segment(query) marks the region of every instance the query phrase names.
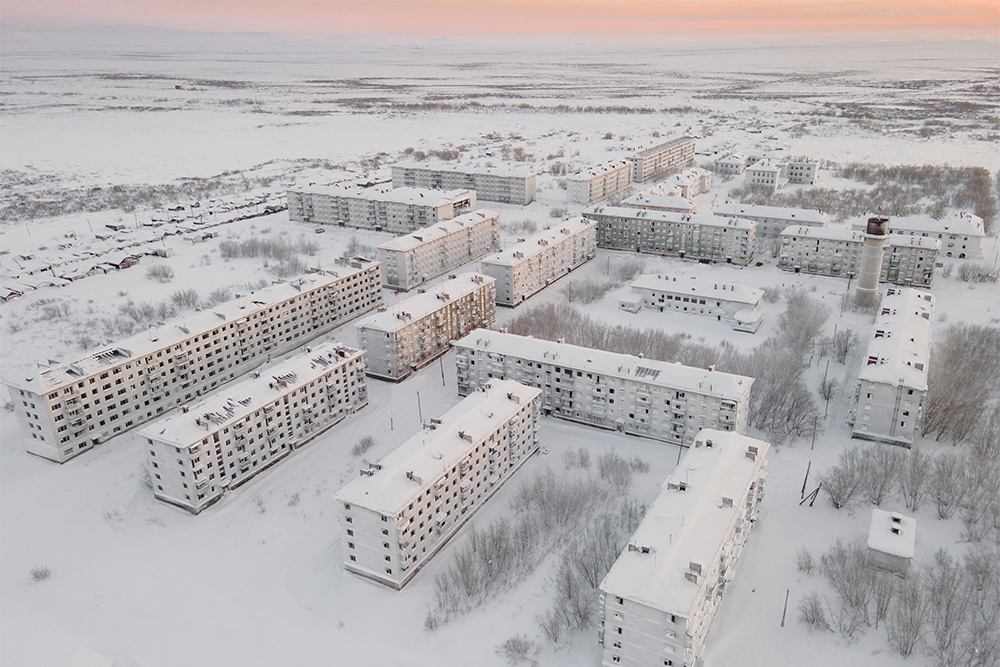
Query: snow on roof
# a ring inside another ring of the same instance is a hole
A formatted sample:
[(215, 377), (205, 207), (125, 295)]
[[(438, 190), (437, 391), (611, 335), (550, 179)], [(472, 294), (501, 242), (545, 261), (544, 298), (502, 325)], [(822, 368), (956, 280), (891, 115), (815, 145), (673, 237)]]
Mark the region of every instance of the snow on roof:
[(114, 661), (89, 649), (80, 646), (77, 650), (66, 664), (66, 667), (114, 667)]
[(633, 290), (642, 289), (698, 296), (743, 303), (753, 306), (759, 303), (763, 295), (763, 290), (744, 286), (734, 283), (725, 283), (681, 275), (647, 274), (640, 277), (630, 284)]
[(914, 554), (916, 522), (913, 518), (896, 513), (873, 508), (871, 515), (871, 523), (868, 541), (869, 548), (891, 555), (906, 558), (912, 558)]
[(390, 203), (436, 207), (444, 206), (450, 204), (455, 200), (471, 194), (475, 191), (459, 189), (443, 191), (411, 187), (402, 187), (394, 189), (383, 186), (370, 187), (366, 188), (353, 185), (328, 185), (324, 186), (299, 186), (291, 191), (306, 194), (359, 199)]
[(764, 161), (758, 162), (746, 168), (746, 172), (761, 172), (776, 173), (780, 171), (780, 167), (772, 164), (768, 161)]
[(668, 211), (663, 211), (613, 206), (599, 205), (590, 207), (584, 211), (584, 215), (594, 215), (611, 216), (632, 219), (645, 219), (675, 223), (685, 223), (703, 226), (720, 227), (727, 227), (741, 229), (756, 229), (758, 222), (739, 218), (724, 218), (708, 214), (687, 214)]
[(744, 154), (739, 152), (735, 152), (717, 161), (721, 164), (737, 164), (741, 165), (745, 164), (746, 158)]
[(736, 203), (727, 203), (719, 206), (713, 211), (713, 215), (731, 217), (740, 217), (752, 219), (763, 218), (786, 221), (790, 223), (796, 222), (806, 225), (826, 226), (827, 220), (827, 215), (817, 210)]
[(864, 233), (842, 228), (818, 227), (814, 227), (799, 225), (787, 226), (781, 233), (782, 237), (803, 237), (835, 241), (855, 242), (860, 244), (864, 242)]
[(557, 224), (550, 228), (534, 235), (498, 253), (491, 254), (480, 261), (484, 264), (514, 266), (530, 258), (543, 252), (547, 247), (596, 225), (594, 221), (578, 216)]
[(378, 246), (378, 249), (390, 251), (405, 251), (442, 238), (488, 219), (498, 219), (500, 214), (484, 209), (478, 209), (472, 212), (420, 229), (405, 235), (396, 237)]
[(694, 142), (694, 137), (684, 136), (675, 138), (651, 147), (645, 149), (640, 146), (634, 148), (635, 155), (634, 156), (635, 159), (648, 157), (664, 151), (676, 146), (689, 142)]
[(340, 502), (355, 504), (382, 513), (393, 515), (419, 495), (445, 472), (449, 470), (469, 454), (473, 448), (510, 419), (527, 403), (539, 396), (541, 391), (513, 381), (493, 380), (486, 391), (474, 392), (443, 414), (433, 428), (416, 433), (379, 461), (374, 468), (374, 474), (361, 476), (345, 486), (335, 495)]
[(567, 180), (576, 181), (588, 181), (593, 178), (599, 176), (625, 168), (631, 170), (631, 163), (626, 160), (615, 160), (582, 170), (568, 177)]
[(926, 391), (934, 307), (934, 298), (930, 293), (911, 288), (890, 287), (882, 299), (871, 337), (859, 376), (861, 380), (903, 386)]
[(404, 161), (392, 165), (392, 169), (401, 169), (425, 171), (435, 171), (461, 174), (484, 175), (490, 175), (504, 177), (529, 178), (537, 175), (525, 166), (517, 166), (489, 167), (469, 165), (440, 164), (436, 163), (426, 164)]
[(660, 194), (655, 192), (645, 192), (634, 195), (623, 200), (622, 204), (626, 206), (639, 208), (652, 207), (660, 207), (690, 212), (697, 207), (694, 203), (682, 197), (675, 195)]
[(25, 382), (7, 381), (13, 386), (37, 393), (49, 392), (74, 383), (92, 374), (127, 362), (189, 339), (198, 333), (209, 331), (221, 325), (244, 318), (306, 292), (338, 281), (367, 269), (378, 262), (357, 258), (360, 267), (350, 266), (338, 267), (336, 271), (326, 271), (308, 274), (292, 281), (279, 283), (214, 307), (188, 316), (175, 318), (161, 325), (95, 350), (76, 360), (59, 364), (40, 371), (37, 377), (27, 378)]
[[(889, 232), (901, 232), (921, 234), (925, 233), (934, 234), (984, 237), (983, 218), (971, 214), (961, 213), (941, 220), (926, 216), (893, 217), (889, 219)], [(854, 229), (866, 229), (868, 216), (850, 221)]]
[(485, 286), (495, 282), (494, 278), (477, 273), (463, 273), (452, 279), (429, 288), (426, 292), (417, 294), (398, 303), (392, 307), (359, 320), (356, 325), (359, 330), (366, 329), (388, 332), (395, 332), (438, 311)]
[(454, 343), (455, 347), (474, 349), (488, 353), (493, 352), (538, 362), (549, 363), (586, 372), (590, 371), (616, 378), (722, 398), (738, 402), (750, 389), (754, 378), (682, 365), (678, 362), (666, 362), (540, 339), (482, 329), (477, 329)]
[(712, 173), (707, 170), (697, 167), (689, 167), (681, 171), (670, 176), (665, 182), (666, 184), (675, 183), (687, 184), (695, 182), (704, 176)]
[(199, 444), (208, 434), (244, 418), (288, 393), (308, 384), (332, 369), (348, 363), (364, 354), (362, 350), (334, 342), (318, 346), (304, 348), (304, 352), (282, 362), (259, 371), (252, 376), (224, 386), (208, 398), (192, 404), (184, 411), (170, 415), (140, 430), (140, 436), (184, 448)]
[[(745, 511), (743, 500), (750, 485), (760, 474), (769, 443), (733, 433), (704, 429), (697, 435), (696, 441), (664, 484), (637, 529), (601, 584), (601, 590), (670, 613), (687, 617), (703, 593), (704, 580), (699, 575), (697, 584), (685, 577), (693, 563), (708, 571), (718, 558), (725, 539)], [(756, 455), (748, 456), (751, 447), (756, 447)]]

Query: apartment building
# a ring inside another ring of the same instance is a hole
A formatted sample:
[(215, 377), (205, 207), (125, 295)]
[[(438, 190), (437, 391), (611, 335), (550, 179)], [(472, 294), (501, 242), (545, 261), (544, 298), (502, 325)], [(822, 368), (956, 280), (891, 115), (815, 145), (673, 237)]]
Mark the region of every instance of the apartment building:
[(648, 148), (638, 147), (626, 158), (632, 164), (632, 182), (644, 182), (675, 170), (693, 165), (695, 160), (695, 138), (686, 136), (673, 139)]
[(920, 428), (923, 398), (926, 392), (934, 311), (934, 297), (929, 293), (910, 288), (889, 287), (881, 301), (860, 372), (853, 421), (852, 437), (889, 443), (909, 447)]
[(684, 446), (691, 444), (700, 429), (710, 428), (741, 433), (746, 429), (749, 394), (753, 378), (658, 361), (500, 332), (477, 330), (455, 343), (459, 395), (467, 395), (493, 379), (513, 380), (542, 389), (542, 406), (546, 414), (586, 424), (652, 438)]
[[(779, 268), (790, 271), (836, 276), (856, 277), (860, 270), (865, 236), (863, 232), (837, 228), (826, 228), (790, 226), (781, 233), (782, 244), (778, 264)], [(889, 235), (885, 248), (880, 273), (880, 282), (927, 287), (931, 286), (940, 243), (937, 239), (904, 235)]]
[(525, 167), (475, 167), (467, 165), (437, 165), (433, 166), (411, 163), (400, 163), (392, 166), (392, 184), (394, 188), (409, 187), (426, 188), (434, 190), (474, 190), (480, 201), (491, 201), (522, 205), (530, 204), (534, 199), (536, 187), (536, 174)]
[(485, 257), (480, 264), (482, 272), (496, 279), (496, 298), (499, 305), (515, 306), (595, 256), (596, 252), (596, 223), (582, 217), (575, 217), (560, 223), (502, 251)]
[[(982, 241), (985, 236), (983, 218), (967, 213), (960, 213), (951, 217), (940, 220), (927, 216), (890, 217), (888, 230), (891, 235), (914, 236), (939, 240), (941, 246), (940, 251), (946, 258), (965, 259), (979, 259)], [(862, 231), (866, 230), (867, 218), (851, 221), (852, 229)]]
[(756, 242), (757, 223), (749, 220), (726, 218), (704, 214), (685, 215), (671, 212), (607, 206), (588, 208), (582, 215), (598, 223), (597, 242), (600, 247), (625, 250), (715, 262), (723, 262), (746, 266), (753, 261)]
[(621, 201), (623, 207), (648, 210), (654, 210), (674, 212), (684, 214), (690, 214), (697, 213), (697, 204), (692, 201), (681, 196), (681, 189), (675, 186), (664, 183), (660, 183), (645, 191), (633, 195)]
[(492, 252), (500, 250), (499, 215), (491, 211), (480, 209), (390, 240), (378, 246), (378, 254), (382, 269), (382, 284), (386, 287), (406, 291)]
[(690, 199), (699, 194), (704, 194), (710, 191), (712, 180), (712, 172), (698, 167), (690, 167), (671, 176), (663, 182), (663, 186), (676, 188), (681, 196), (685, 198)]
[(513, 382), (496, 382), (470, 395), (379, 461), (361, 469), (361, 475), (336, 494), (340, 509), (340, 528), (345, 570), (399, 590), (424, 566), (538, 448), (539, 390)]
[(382, 305), (378, 262), (358, 259), (332, 271), (312, 273), (296, 280), (276, 284), (203, 311), (185, 316), (91, 352), (74, 361), (53, 365), (22, 381), (8, 382), (21, 432), (29, 452), (61, 463), (124, 431), (158, 417), (165, 412), (246, 373), (261, 364)]
[(787, 160), (782, 163), (784, 167), (784, 175), (788, 182), (798, 184), (815, 185), (817, 181), (818, 169), (818, 163), (807, 159), (800, 160)]
[(716, 163), (716, 168), (719, 173), (729, 175), (739, 175), (743, 174), (748, 163), (747, 158), (743, 153), (736, 152), (718, 160)]
[(663, 312), (668, 311), (682, 312), (707, 317), (726, 322), (739, 331), (756, 332), (762, 324), (761, 305), (763, 290), (740, 285), (679, 275), (649, 274), (640, 277), (631, 284), (631, 292), (639, 299), (642, 306)]
[(363, 352), (337, 343), (328, 343), (314, 348), (226, 387), (209, 398), (146, 427), (139, 433), (145, 440), (147, 470), (151, 476), (155, 498), (197, 514), (219, 500), (226, 491), (237, 487), (255, 475), (277, 463), (327, 429), (368, 404)]
[(287, 191), (286, 197), (290, 221), (319, 223), (403, 234), (476, 210), (476, 192), (468, 190), (439, 191), (407, 187), (392, 189), (381, 187), (364, 188), (352, 186), (301, 186)]
[(362, 319), (357, 323), (360, 346), (366, 351), (368, 375), (397, 382), (447, 352), (451, 342), (478, 328), (488, 328), (495, 323), (495, 281), (491, 277), (475, 273), (465, 273), (440, 284), (427, 291), (404, 300), (390, 308)]
[(733, 580), (737, 564), (763, 498), (766, 475), (767, 442), (731, 433), (703, 429), (667, 481), (619, 557), (601, 583), (599, 641), (603, 648), (602, 667), (652, 667), (693, 667), (701, 665), (709, 631), (728, 584)]
[(633, 170), (632, 163), (627, 160), (618, 160), (605, 163), (579, 172), (567, 178), (567, 202), (571, 205), (589, 206), (613, 197), (624, 197), (631, 191)]
[(752, 164), (744, 170), (745, 184), (765, 192), (773, 194), (787, 183), (786, 167), (784, 163), (772, 163), (769, 159)]
[(735, 203), (726, 203), (718, 206), (712, 211), (713, 215), (729, 218), (740, 218), (754, 221), (758, 223), (757, 232), (759, 236), (780, 234), (786, 227), (793, 226), (827, 227), (828, 215), (818, 210)]

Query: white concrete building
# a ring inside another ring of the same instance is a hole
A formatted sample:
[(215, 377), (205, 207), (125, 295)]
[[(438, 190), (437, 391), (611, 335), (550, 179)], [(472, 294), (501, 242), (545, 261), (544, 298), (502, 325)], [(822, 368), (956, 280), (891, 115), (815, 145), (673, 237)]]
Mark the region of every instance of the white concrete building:
[[(650, 147), (638, 147), (626, 158), (632, 165), (632, 182), (644, 182), (674, 170), (694, 165), (695, 155), (695, 138), (685, 136), (666, 141)], [(596, 202), (588, 202), (588, 205)]]
[(476, 192), (468, 190), (439, 191), (416, 188), (406, 188), (326, 186), (300, 186), (287, 191), (288, 212), (290, 221), (319, 223), (404, 234), (473, 211), (476, 207)]
[(333, 271), (309, 274), (294, 281), (276, 284), (197, 313), (177, 319), (91, 352), (75, 361), (53, 365), (28, 378), (7, 383), (27, 451), (61, 463), (124, 431), (144, 423), (253, 369), (261, 364), (382, 305), (379, 263), (359, 259)]
[(716, 164), (719, 173), (730, 175), (740, 175), (744, 173), (747, 165), (747, 157), (742, 153), (736, 152), (718, 160)]
[(728, 218), (704, 214), (685, 215), (671, 212), (607, 206), (596, 206), (586, 210), (583, 215), (598, 223), (597, 242), (600, 247), (625, 250), (715, 262), (723, 262), (746, 266), (753, 261), (756, 242), (757, 223), (749, 220)]
[(601, 584), (599, 642), (603, 646), (602, 667), (692, 667), (701, 665), (709, 631), (725, 591), (733, 576), (765, 491), (767, 442), (734, 434), (704, 429), (667, 480), (625, 548)]
[(467, 263), (500, 249), (499, 214), (484, 209), (480, 209), (390, 240), (378, 246), (378, 254), (382, 269), (382, 284), (387, 287), (407, 291)]
[(340, 507), (340, 527), (345, 569), (398, 590), (421, 569), (498, 489), (538, 447), (539, 390), (513, 382), (493, 382), (490, 387), (469, 396), (383, 458), (361, 470), (361, 476), (345, 486), (336, 496)]
[(782, 164), (784, 168), (784, 175), (789, 183), (815, 185), (817, 181), (818, 167), (818, 162), (805, 159), (799, 160), (785, 160)]
[[(781, 233), (782, 244), (778, 263), (778, 267), (784, 270), (834, 276), (855, 277), (859, 276), (865, 233), (839, 228), (822, 228), (798, 226), (790, 226)], [(889, 235), (880, 272), (880, 281), (903, 285), (930, 287), (933, 281), (934, 268), (940, 245), (938, 239), (901, 235)]]
[(828, 215), (817, 210), (736, 203), (726, 203), (718, 206), (712, 212), (715, 216), (752, 220), (758, 223), (757, 232), (758, 236), (780, 234), (786, 227), (793, 226), (827, 227)]
[(625, 197), (631, 192), (633, 168), (632, 163), (626, 160), (619, 160), (602, 164), (579, 172), (567, 178), (567, 202), (571, 205), (589, 206), (613, 197)]
[(665, 183), (660, 183), (649, 189), (622, 200), (621, 205), (625, 207), (638, 209), (666, 211), (684, 214), (692, 214), (697, 213), (697, 205), (692, 201), (681, 196), (681, 188)]
[[(983, 221), (981, 217), (966, 213), (960, 213), (951, 217), (939, 220), (926, 216), (889, 217), (889, 235), (913, 236), (940, 240), (941, 246), (940, 252), (945, 258), (966, 259), (979, 259), (982, 241), (985, 235)], [(852, 229), (860, 231), (865, 231), (868, 217), (851, 221)]]
[(699, 194), (704, 194), (710, 191), (712, 180), (712, 172), (698, 167), (690, 167), (671, 176), (663, 182), (664, 186), (677, 188), (681, 197), (691, 199)]
[(146, 462), (156, 498), (197, 514), (221, 498), (224, 493), (280, 461), (327, 429), (368, 404), (363, 351), (328, 342), (226, 387), (209, 398), (146, 427), (139, 433), (145, 440)]
[(496, 298), (499, 305), (515, 306), (595, 256), (596, 252), (596, 223), (585, 218), (575, 217), (560, 223), (502, 251), (485, 257), (481, 263), (481, 272), (496, 279)]
[(927, 390), (927, 380), (931, 347), (931, 335), (934, 310), (934, 297), (929, 293), (915, 289), (889, 287), (882, 299), (860, 372), (853, 419), (852, 437), (889, 443), (909, 447), (920, 428), (923, 398)]
[(632, 292), (641, 297), (643, 306), (662, 312), (674, 311), (714, 318), (728, 323), (739, 331), (756, 332), (762, 324), (761, 305), (763, 290), (735, 284), (678, 275), (649, 274), (640, 277), (630, 285)]
[(513, 380), (542, 389), (543, 411), (557, 417), (686, 446), (691, 444), (700, 429), (709, 428), (742, 433), (746, 428), (749, 393), (753, 378), (658, 361), (500, 332), (477, 330), (455, 343), (459, 395), (467, 395), (494, 379)]
[(904, 578), (908, 573), (914, 553), (916, 527), (917, 523), (915, 519), (895, 512), (888, 512), (873, 507), (868, 541), (868, 567), (873, 567)]
[(475, 273), (464, 273), (396, 304), (390, 308), (362, 319), (357, 323), (360, 346), (366, 351), (367, 373), (375, 377), (396, 381), (401, 380), (446, 352), (451, 342), (478, 328), (488, 328), (495, 323), (495, 281), (491, 277)]
[(776, 192), (788, 182), (784, 163), (773, 163), (768, 160), (753, 163), (744, 170), (745, 184), (772, 194)]
[(431, 165), (412, 163), (399, 163), (392, 166), (392, 183), (394, 188), (408, 187), (425, 188), (435, 190), (474, 190), (479, 200), (525, 205), (530, 204), (534, 199), (536, 188), (536, 175), (526, 167), (475, 167), (468, 165)]

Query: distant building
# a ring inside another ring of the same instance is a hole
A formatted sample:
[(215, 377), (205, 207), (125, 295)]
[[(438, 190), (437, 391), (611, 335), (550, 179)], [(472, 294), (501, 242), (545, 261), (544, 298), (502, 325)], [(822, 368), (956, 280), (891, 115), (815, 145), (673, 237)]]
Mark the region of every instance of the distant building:
[(906, 578), (914, 554), (916, 525), (916, 519), (896, 513), (873, 508), (868, 541), (868, 561), (869, 566)]
[(817, 183), (818, 166), (818, 162), (807, 160), (788, 160), (783, 162), (784, 168), (784, 175), (790, 183), (813, 185)]
[(328, 342), (227, 387), (223, 392), (152, 424), (140, 432), (146, 443), (146, 461), (156, 498), (197, 514), (221, 498), (224, 492), (237, 486), (283, 459), (293, 450), (368, 404), (363, 351)]
[(361, 468), (361, 475), (338, 492), (341, 538), (346, 570), (398, 590), (404, 586), (492, 496), (538, 448), (539, 390), (513, 382), (495, 382), (472, 394), (377, 462)]
[(620, 204), (624, 207), (648, 210), (655, 210), (689, 214), (697, 213), (697, 205), (690, 200), (680, 196), (681, 189), (672, 185), (661, 183), (645, 191), (633, 195), (623, 200)]
[(395, 238), (378, 246), (379, 260), (382, 266), (382, 284), (387, 287), (407, 291), (443, 274), (499, 249), (500, 244), (499, 227), (499, 215), (491, 211), (480, 209)]
[(556, 417), (685, 446), (691, 445), (699, 429), (710, 428), (741, 433), (746, 429), (749, 396), (752, 378), (550, 341), (478, 329), (455, 343), (459, 395), (466, 395), (495, 379), (513, 380), (542, 389), (543, 411)]
[(780, 234), (786, 227), (793, 226), (827, 227), (828, 214), (815, 210), (735, 203), (726, 203), (715, 208), (712, 212), (715, 216), (740, 218), (754, 221), (758, 223), (757, 232), (759, 236)]
[(456, 340), (473, 330), (492, 326), (495, 320), (495, 281), (491, 277), (474, 273), (465, 273), (400, 302), (385, 311), (368, 316), (357, 323), (360, 345), (366, 352), (367, 374), (380, 378), (399, 381), (448, 351), (451, 341)]
[(400, 163), (392, 166), (392, 183), (394, 188), (407, 187), (428, 188), (434, 190), (474, 190), (479, 200), (525, 205), (530, 204), (534, 199), (536, 187), (536, 175), (525, 167), (508, 168), (476, 167), (465, 165), (438, 165), (432, 166), (410, 163)]
[(651, 274), (642, 276), (631, 284), (632, 293), (640, 296), (645, 307), (661, 311), (670, 310), (715, 318), (730, 324), (738, 331), (756, 332), (762, 324), (760, 306), (764, 291), (736, 284), (676, 275)]
[[(967, 259), (979, 259), (981, 251), (981, 244), (985, 234), (983, 221), (981, 217), (965, 213), (940, 220), (925, 216), (889, 217), (888, 230), (891, 235), (901, 235), (921, 237), (940, 240), (941, 252), (946, 258)], [(852, 221), (852, 228), (859, 231), (865, 230), (867, 223), (865, 219)]]
[[(679, 137), (648, 148), (638, 147), (626, 158), (632, 165), (632, 181), (637, 182), (644, 182), (675, 170), (693, 165), (695, 158), (695, 137)], [(596, 202), (588, 202), (589, 205)]]
[(763, 191), (772, 194), (776, 192), (788, 182), (784, 163), (773, 163), (769, 161), (761, 161), (747, 167), (744, 172), (746, 185)]
[(404, 234), (470, 212), (476, 208), (476, 192), (468, 190), (439, 191), (405, 187), (395, 189), (334, 186), (301, 186), (287, 191), (288, 212), (290, 221), (319, 223)]
[(690, 167), (678, 173), (672, 175), (663, 182), (664, 186), (677, 188), (681, 196), (685, 198), (690, 199), (699, 194), (704, 194), (710, 191), (712, 179), (712, 172), (698, 167)]
[(592, 258), (596, 253), (596, 224), (587, 218), (577, 217), (560, 223), (504, 250), (484, 258), (481, 263), (481, 272), (496, 279), (496, 298), (499, 305), (515, 306)]
[(720, 173), (728, 175), (739, 175), (743, 174), (747, 165), (747, 157), (742, 153), (736, 152), (718, 160), (716, 164), (717, 169)]
[(566, 178), (568, 204), (574, 205), (589, 206), (613, 197), (624, 197), (631, 191), (633, 168), (632, 163), (626, 160), (619, 160), (606, 163), (581, 171)]
[(704, 214), (685, 215), (671, 212), (607, 206), (595, 206), (584, 211), (584, 216), (598, 223), (597, 242), (600, 247), (626, 250), (714, 262), (722, 262), (746, 266), (753, 261), (756, 242), (756, 222), (740, 219), (730, 219)]
[(601, 583), (599, 641), (603, 648), (602, 667), (701, 666), (708, 634), (728, 584), (734, 579), (736, 567), (765, 491), (767, 442), (735, 434), (703, 429), (667, 481), (627, 545)]
[(882, 299), (860, 372), (853, 421), (852, 437), (885, 442), (909, 447), (920, 428), (923, 398), (927, 390), (934, 308), (934, 297), (930, 294), (916, 289), (889, 287)]

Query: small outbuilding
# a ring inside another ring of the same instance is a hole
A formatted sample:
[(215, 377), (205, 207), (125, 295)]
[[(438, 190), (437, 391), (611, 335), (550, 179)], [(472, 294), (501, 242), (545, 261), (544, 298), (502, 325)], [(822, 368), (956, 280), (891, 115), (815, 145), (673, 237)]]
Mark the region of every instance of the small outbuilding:
[(914, 554), (916, 520), (898, 513), (873, 509), (868, 540), (870, 566), (905, 578)]
[(644, 304), (644, 297), (640, 294), (631, 294), (621, 298), (619, 301), (619, 308), (628, 312), (637, 313), (641, 310)]

